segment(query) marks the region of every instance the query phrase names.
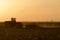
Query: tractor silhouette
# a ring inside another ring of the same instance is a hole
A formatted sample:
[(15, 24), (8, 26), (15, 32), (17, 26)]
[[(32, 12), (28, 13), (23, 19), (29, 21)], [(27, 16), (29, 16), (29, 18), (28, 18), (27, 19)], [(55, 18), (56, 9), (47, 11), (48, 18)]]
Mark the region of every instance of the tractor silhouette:
[(11, 18), (11, 21), (5, 21), (5, 26), (12, 27), (22, 27), (23, 26), (22, 22), (16, 22), (16, 18)]

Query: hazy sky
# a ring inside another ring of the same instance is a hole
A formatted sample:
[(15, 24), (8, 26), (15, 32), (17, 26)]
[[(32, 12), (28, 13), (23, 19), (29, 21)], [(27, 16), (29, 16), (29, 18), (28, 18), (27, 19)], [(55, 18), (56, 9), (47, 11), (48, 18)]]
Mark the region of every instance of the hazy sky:
[(56, 21), (60, 21), (60, 0), (0, 0), (0, 21), (10, 20), (11, 17), (16, 17), (17, 19), (17, 21), (48, 21), (52, 20)]

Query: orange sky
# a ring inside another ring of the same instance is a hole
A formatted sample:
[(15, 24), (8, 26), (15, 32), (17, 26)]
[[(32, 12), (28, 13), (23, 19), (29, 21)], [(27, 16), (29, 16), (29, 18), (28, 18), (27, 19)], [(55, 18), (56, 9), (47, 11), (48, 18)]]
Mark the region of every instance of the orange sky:
[(56, 21), (60, 21), (60, 0), (0, 0), (0, 21), (10, 20), (11, 17), (16, 17), (17, 19), (17, 21), (48, 21), (52, 20)]

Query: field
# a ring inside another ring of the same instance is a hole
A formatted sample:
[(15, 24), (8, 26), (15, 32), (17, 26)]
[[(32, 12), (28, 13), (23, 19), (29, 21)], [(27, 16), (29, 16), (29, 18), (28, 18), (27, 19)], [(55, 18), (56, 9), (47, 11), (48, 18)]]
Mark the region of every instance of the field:
[(22, 28), (10, 27), (1, 26), (0, 29), (0, 40), (60, 40), (60, 28), (41, 28), (37, 27), (31, 28)]

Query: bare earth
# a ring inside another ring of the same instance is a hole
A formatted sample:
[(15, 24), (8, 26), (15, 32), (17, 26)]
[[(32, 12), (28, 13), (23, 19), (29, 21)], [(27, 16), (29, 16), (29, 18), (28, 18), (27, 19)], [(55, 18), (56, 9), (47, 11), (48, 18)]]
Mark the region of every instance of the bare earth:
[(0, 40), (60, 40), (60, 28), (24, 28), (26, 29), (22, 28), (10, 27), (0, 27)]

